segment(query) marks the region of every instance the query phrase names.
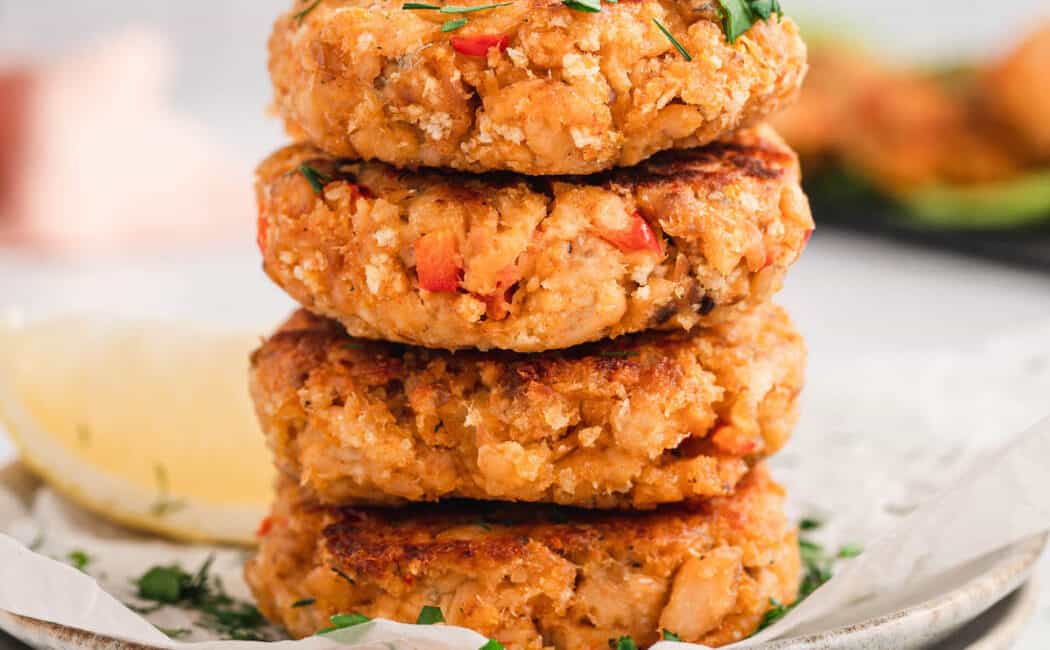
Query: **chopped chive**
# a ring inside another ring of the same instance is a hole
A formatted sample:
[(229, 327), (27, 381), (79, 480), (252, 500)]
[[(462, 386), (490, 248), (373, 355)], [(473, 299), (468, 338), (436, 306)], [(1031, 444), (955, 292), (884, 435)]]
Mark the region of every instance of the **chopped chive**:
[(499, 642), (493, 639), (489, 639), (484, 645), (479, 648), (479, 650), (504, 650), (504, 646)]
[(804, 518), (799, 522), (799, 526), (800, 530), (805, 531), (810, 531), (818, 529), (823, 526), (823, 522), (813, 518)]
[(451, 14), (464, 14), (504, 7), (513, 4), (513, 1), (493, 4), (484, 5), (465, 7), (467, 6), (447, 6), (440, 9), (440, 13)]
[[(305, 19), (321, 2), (321, 0), (315, 0), (312, 4), (296, 14), (295, 13), (294, 19), (301, 25)], [(302, 0), (305, 2), (306, 0)]]
[(459, 18), (461, 19), (451, 20), (444, 23), (441, 28), (441, 32), (445, 33), (449, 32), (454, 31), (466, 25), (469, 21), (465, 18)]
[(322, 195), (324, 190), (324, 186), (331, 180), (312, 167), (306, 164), (302, 164), (298, 169), (299, 173), (307, 180), (316, 195)]
[(681, 642), (682, 640), (678, 635), (666, 629), (662, 629), (662, 639), (664, 640)]
[(312, 605), (317, 601), (313, 598), (306, 598), (296, 601), (291, 607), (296, 608), (306, 607)]
[(442, 611), (439, 607), (427, 605), (422, 608), (416, 622), (417, 625), (431, 625), (446, 622), (442, 612)]
[(688, 63), (692, 61), (692, 57), (689, 53), (675, 38), (664, 25), (661, 24), (658, 20), (654, 18), (653, 21), (655, 24)]
[(837, 557), (841, 559), (848, 559), (857, 557), (863, 552), (863, 548), (858, 544), (847, 544), (840, 548), (838, 552)]
[(600, 0), (563, 0), (563, 4), (571, 10), (590, 13), (598, 13), (601, 9), (601, 4)]
[(402, 9), (407, 10), (435, 10), (445, 14), (463, 14), (489, 10), (510, 5), (514, 2), (505, 2), (492, 4), (473, 6), (442, 6), (423, 3), (410, 2), (402, 5)]
[(355, 581), (351, 578), (344, 572), (337, 568), (332, 568), (333, 572), (338, 576), (352, 585), (356, 585)]

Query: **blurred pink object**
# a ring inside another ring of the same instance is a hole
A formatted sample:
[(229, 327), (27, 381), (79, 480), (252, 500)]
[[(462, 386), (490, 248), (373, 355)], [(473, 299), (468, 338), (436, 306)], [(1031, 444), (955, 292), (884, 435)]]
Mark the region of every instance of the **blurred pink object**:
[(167, 93), (173, 70), (173, 54), (163, 35), (136, 28), (111, 37), (82, 53), (52, 64), (28, 65), (12, 62), (0, 63), (0, 239), (4, 244), (71, 253), (208, 241), (236, 236), (251, 237), (254, 220), (251, 167), (230, 155), (198, 124), (171, 109)]

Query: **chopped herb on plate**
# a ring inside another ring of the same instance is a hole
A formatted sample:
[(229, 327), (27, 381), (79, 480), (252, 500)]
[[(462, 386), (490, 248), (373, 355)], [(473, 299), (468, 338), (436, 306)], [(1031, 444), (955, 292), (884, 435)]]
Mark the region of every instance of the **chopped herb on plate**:
[(442, 611), (439, 607), (427, 605), (423, 607), (417, 619), (416, 624), (419, 625), (431, 625), (446, 622), (442, 612)]
[(79, 549), (71, 551), (68, 555), (69, 562), (73, 567), (82, 572), (86, 572), (86, 569), (93, 560), (88, 553)]
[(338, 614), (329, 618), (331, 626), (316, 633), (319, 635), (326, 634), (335, 631), (357, 626), (372, 621), (369, 617), (359, 613), (351, 613), (347, 614)]
[(158, 604), (151, 611), (167, 606), (175, 606), (200, 613), (195, 623), (199, 627), (216, 633), (226, 639), (264, 641), (270, 639), (260, 631), (267, 625), (261, 613), (252, 604), (236, 600), (227, 594), (219, 578), (210, 574), (214, 557), (209, 557), (193, 575), (176, 565), (152, 567), (136, 581), (138, 599)]

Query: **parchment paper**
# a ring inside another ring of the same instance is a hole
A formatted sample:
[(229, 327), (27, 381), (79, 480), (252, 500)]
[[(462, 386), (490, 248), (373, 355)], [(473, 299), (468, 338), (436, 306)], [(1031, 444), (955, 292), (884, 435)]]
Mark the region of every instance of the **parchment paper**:
[[(932, 351), (924, 356), (843, 361), (840, 367), (822, 368), (810, 378), (803, 420), (790, 447), (773, 461), (774, 476), (789, 489), (793, 517), (814, 517), (827, 523), (809, 536), (833, 550), (842, 545), (860, 543), (866, 551), (858, 558), (837, 563), (835, 577), (778, 624), (737, 646), (750, 648), (766, 640), (825, 629), (895, 611), (906, 604), (912, 587), (949, 569), (1050, 528), (1050, 417), (1050, 381), (1050, 323), (994, 341), (980, 349)], [(164, 648), (188, 645), (208, 650), (262, 647), (312, 650), (331, 647), (477, 649), (487, 640), (474, 632), (446, 626), (411, 626), (379, 621), (305, 641), (270, 643), (219, 641), (193, 625), (196, 614), (169, 607), (149, 615), (148, 621), (123, 605), (137, 602), (131, 580), (153, 566), (177, 563), (191, 571), (214, 553), (214, 569), (234, 597), (250, 597), (239, 574), (247, 553), (241, 550), (176, 545), (134, 535), (75, 509), (47, 489), (32, 489), (28, 495), (0, 487), (0, 563), (0, 609), (109, 636)], [(92, 559), (83, 573), (68, 564), (69, 553), (82, 549)], [(174, 642), (156, 628), (193, 628), (192, 636)], [(655, 648), (699, 647), (663, 642)]]

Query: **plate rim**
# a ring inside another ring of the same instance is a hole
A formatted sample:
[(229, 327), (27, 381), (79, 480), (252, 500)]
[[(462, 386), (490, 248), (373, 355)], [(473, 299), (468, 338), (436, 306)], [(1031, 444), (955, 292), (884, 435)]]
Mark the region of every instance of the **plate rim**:
[[(1050, 532), (1043, 532), (1013, 543), (991, 553), (1003, 553), (1004, 557), (986, 570), (953, 589), (905, 608), (856, 623), (799, 637), (774, 640), (757, 647), (763, 650), (811, 650), (815, 648), (845, 647), (847, 643), (871, 643), (874, 634), (882, 634), (888, 629), (896, 629), (902, 632), (910, 626), (923, 626), (936, 638), (937, 632), (950, 635), (967, 623), (977, 619), (995, 605), (1022, 587), (1030, 579), (1050, 539)], [(973, 605), (953, 615), (950, 610), (959, 603), (973, 601)], [(927, 617), (944, 623), (936, 627), (926, 624)], [(913, 636), (896, 639), (897, 644), (917, 639)], [(871, 648), (892, 647), (898, 646), (865, 645), (857, 647)]]

